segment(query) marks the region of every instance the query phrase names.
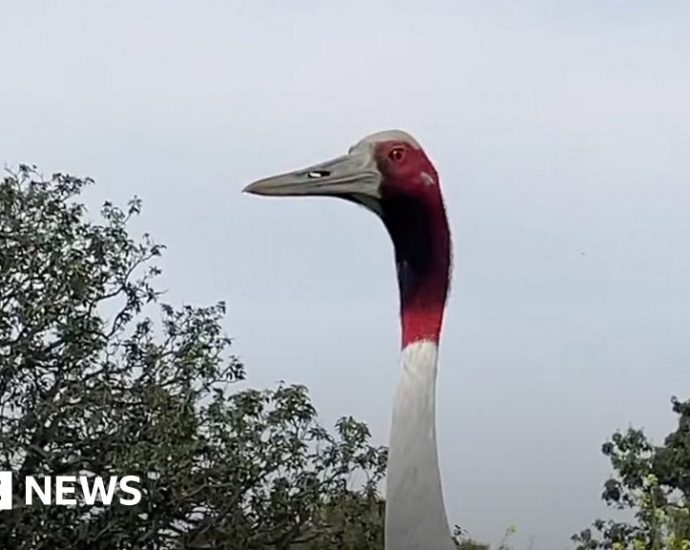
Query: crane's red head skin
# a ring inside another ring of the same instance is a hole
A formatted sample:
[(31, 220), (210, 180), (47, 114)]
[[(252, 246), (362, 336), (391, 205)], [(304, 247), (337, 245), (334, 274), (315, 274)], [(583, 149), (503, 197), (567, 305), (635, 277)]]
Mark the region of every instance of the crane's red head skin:
[(451, 267), (450, 233), (437, 172), (423, 151), (417, 144), (404, 141), (393, 140), (377, 143), (374, 150), (377, 167), (381, 173), (380, 198), (381, 217), (390, 234), (395, 250), (401, 301), (402, 343), (403, 348), (411, 343), (423, 340), (438, 342), (440, 335)]

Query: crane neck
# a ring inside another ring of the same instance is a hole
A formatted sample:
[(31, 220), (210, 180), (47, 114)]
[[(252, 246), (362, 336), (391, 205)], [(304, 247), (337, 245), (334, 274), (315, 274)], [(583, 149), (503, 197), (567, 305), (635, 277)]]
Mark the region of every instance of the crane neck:
[(423, 341), (439, 342), (446, 300), (448, 295), (451, 264), (451, 239), (444, 205), (440, 195), (423, 200), (401, 196), (386, 201), (383, 219), (394, 244), (400, 296), (402, 339), (403, 348), (414, 342)]
[(402, 372), (395, 399), (391, 429), (386, 496), (386, 549), (391, 550), (418, 550), (422, 548), (437, 550), (454, 550), (445, 509), (437, 451), (435, 412), (435, 397), (438, 348), (451, 268), (450, 233), (441, 195), (420, 200), (401, 197), (386, 204), (383, 218), (394, 244), (400, 295), (402, 335)]
[(429, 341), (417, 341), (406, 346), (402, 353), (402, 371), (394, 402), (386, 485), (386, 505), (385, 542), (387, 550), (417, 550), (421, 549), (454, 550), (445, 508), (437, 449), (435, 413), (435, 394), (437, 371), (437, 343)]

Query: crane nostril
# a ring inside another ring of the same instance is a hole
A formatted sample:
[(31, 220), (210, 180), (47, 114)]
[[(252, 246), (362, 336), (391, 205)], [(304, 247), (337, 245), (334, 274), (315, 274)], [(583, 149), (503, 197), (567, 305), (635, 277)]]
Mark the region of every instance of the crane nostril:
[(315, 171), (311, 171), (307, 173), (307, 177), (311, 179), (316, 179), (328, 176), (330, 175), (330, 172), (325, 170), (317, 170)]

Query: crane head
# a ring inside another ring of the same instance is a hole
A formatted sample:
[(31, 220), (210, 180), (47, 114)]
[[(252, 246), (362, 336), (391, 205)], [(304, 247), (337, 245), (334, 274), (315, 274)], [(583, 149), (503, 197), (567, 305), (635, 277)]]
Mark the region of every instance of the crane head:
[(361, 204), (378, 215), (387, 229), (394, 245), (401, 302), (402, 334), (403, 346), (422, 340), (438, 341), (450, 279), (451, 260), (449, 228), (436, 171), (417, 141), (408, 134), (398, 130), (389, 130), (367, 136), (352, 147), (347, 154), (313, 166), (263, 179), (249, 185), (243, 191), (259, 195), (280, 196), (334, 196)]
[(334, 196), (358, 203), (384, 218), (387, 201), (403, 198), (420, 200), (426, 203), (439, 201), (438, 177), (436, 171), (417, 141), (407, 133), (399, 130), (388, 130), (367, 136), (351, 147), (347, 154), (319, 164), (259, 180), (246, 187), (244, 191), (252, 194), (272, 196)]

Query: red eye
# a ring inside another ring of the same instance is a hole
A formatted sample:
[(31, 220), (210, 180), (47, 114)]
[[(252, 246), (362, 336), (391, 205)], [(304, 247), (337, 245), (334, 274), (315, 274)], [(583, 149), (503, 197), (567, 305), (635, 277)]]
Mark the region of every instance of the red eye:
[(399, 161), (403, 159), (404, 158), (405, 152), (404, 148), (400, 147), (395, 147), (390, 151), (388, 155), (391, 160), (395, 161)]

